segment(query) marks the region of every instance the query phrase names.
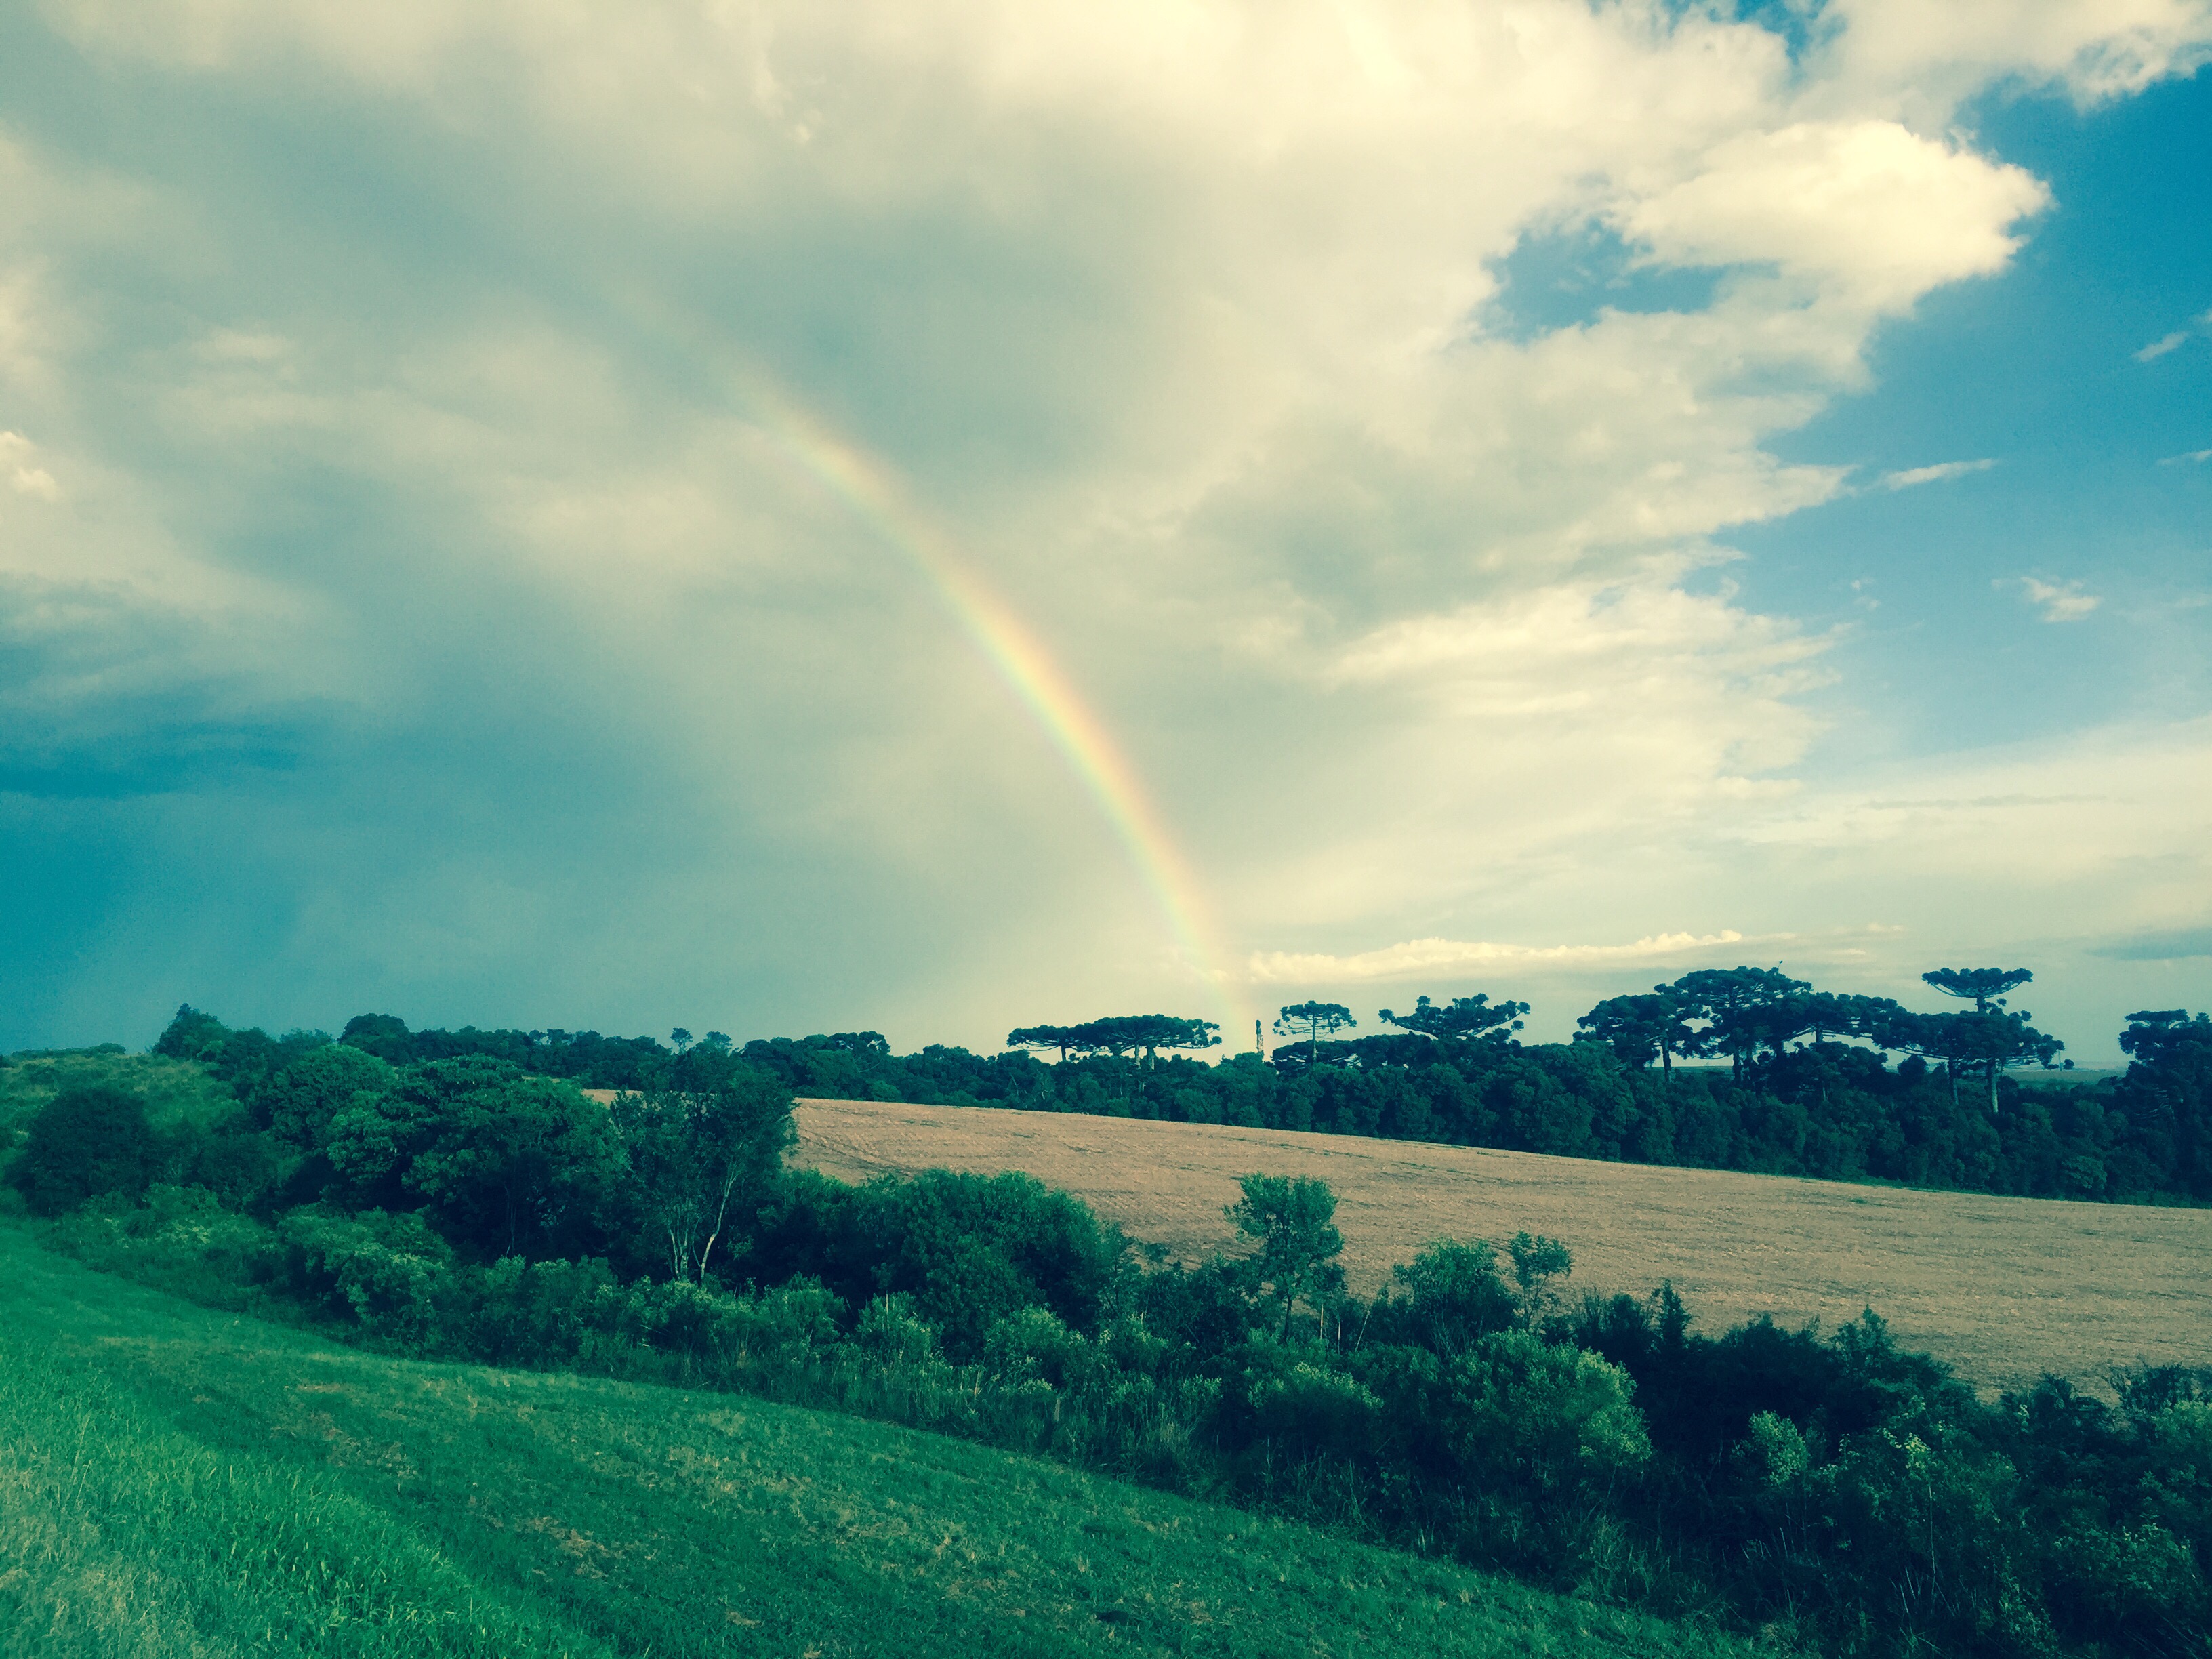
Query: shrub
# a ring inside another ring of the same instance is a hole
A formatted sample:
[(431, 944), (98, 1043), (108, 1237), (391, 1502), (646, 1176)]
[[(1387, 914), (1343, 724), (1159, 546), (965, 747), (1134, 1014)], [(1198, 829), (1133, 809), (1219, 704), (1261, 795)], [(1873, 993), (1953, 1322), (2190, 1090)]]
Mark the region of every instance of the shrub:
[(419, 1215), (369, 1211), (347, 1217), (310, 1207), (285, 1216), (278, 1231), (292, 1251), (294, 1284), (324, 1310), (357, 1323), (365, 1332), (418, 1350), (431, 1346), (440, 1334), (440, 1304), (453, 1298), (453, 1251)]
[(265, 1224), (227, 1207), (206, 1188), (155, 1183), (142, 1204), (131, 1205), (115, 1196), (86, 1205), (58, 1224), (54, 1241), (89, 1264), (211, 1305), (238, 1309), (258, 1305), (258, 1289), (280, 1275), (284, 1255), (276, 1234)]
[(902, 1294), (877, 1297), (863, 1310), (853, 1335), (860, 1351), (877, 1364), (888, 1368), (925, 1366), (936, 1358), (936, 1332), (914, 1313), (911, 1298)]
[(60, 1215), (93, 1198), (113, 1194), (134, 1200), (145, 1193), (159, 1167), (161, 1148), (141, 1099), (107, 1085), (64, 1090), (34, 1113), (8, 1178), (34, 1215)]
[(1487, 1338), (1445, 1367), (1437, 1406), (1446, 1416), (1443, 1442), (1467, 1478), (1550, 1492), (1605, 1486), (1642, 1468), (1652, 1454), (1645, 1422), (1631, 1400), (1632, 1387), (1626, 1372), (1595, 1354), (1572, 1346), (1548, 1344), (1531, 1334), (1514, 1330)]
[(1031, 1306), (999, 1321), (987, 1335), (983, 1346), (983, 1364), (1003, 1380), (1013, 1382), (1040, 1381), (1055, 1388), (1068, 1388), (1084, 1380), (1094, 1364), (1092, 1345), (1047, 1309)]

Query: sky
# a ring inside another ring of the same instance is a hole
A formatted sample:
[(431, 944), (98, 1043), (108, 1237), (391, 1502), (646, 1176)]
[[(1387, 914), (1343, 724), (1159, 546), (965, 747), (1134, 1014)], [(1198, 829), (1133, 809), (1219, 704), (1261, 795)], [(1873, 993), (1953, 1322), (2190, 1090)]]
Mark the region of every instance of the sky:
[(1529, 1034), (1559, 1040), (1599, 997), (1739, 963), (1931, 1006), (1918, 974), (1938, 965), (2032, 968), (2025, 1006), (2086, 1065), (2111, 1064), (2127, 1011), (2212, 1004), (2212, 46), (2208, 0), (1795, 0), (1762, 5), (810, 0), (810, 3), (17, 0), (0, 26), (0, 1049), (153, 1038), (180, 1001), (277, 1031), (386, 1011), (416, 1024), (772, 1035), (855, 1029), (992, 1049), (1010, 1026), (1159, 1011), (1221, 1021), (1233, 1052), (1278, 1006), (1315, 997), (1374, 1010), (1478, 991), (1530, 1002)]

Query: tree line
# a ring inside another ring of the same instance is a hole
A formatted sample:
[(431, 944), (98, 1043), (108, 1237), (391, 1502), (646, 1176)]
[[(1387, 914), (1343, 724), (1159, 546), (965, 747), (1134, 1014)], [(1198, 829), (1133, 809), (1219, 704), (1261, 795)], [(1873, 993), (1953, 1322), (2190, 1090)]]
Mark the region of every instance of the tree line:
[[(41, 1105), (8, 1154), (4, 1188), (88, 1261), (222, 1306), (307, 1323), (391, 1352), (598, 1372), (867, 1413), (1295, 1516), (1594, 1595), (1763, 1632), (1779, 1646), (1857, 1655), (2202, 1655), (2212, 1612), (2212, 1371), (2137, 1369), (2101, 1401), (2057, 1379), (1988, 1403), (1928, 1358), (1900, 1351), (1872, 1313), (1831, 1333), (1756, 1321), (1708, 1336), (1674, 1291), (1573, 1294), (1568, 1245), (1537, 1237), (1436, 1242), (1367, 1296), (1346, 1289), (1334, 1196), (1321, 1182), (1253, 1173), (1225, 1211), (1238, 1244), (1196, 1264), (1132, 1246), (1079, 1201), (1025, 1176), (930, 1173), (855, 1187), (783, 1168), (793, 1094), (777, 1070), (726, 1042), (659, 1044), (671, 1083), (597, 1105), (569, 1083), (489, 1053), (397, 1060), (319, 1034), (239, 1033), (187, 1009), (161, 1045), (228, 1080), (220, 1111), (157, 1122), (126, 1086), (78, 1087)], [(2138, 1025), (2138, 1066), (2212, 1049), (2212, 1022), (2175, 1018)], [(1190, 1061), (1102, 1054), (1066, 1066), (1152, 1080)], [(764, 1047), (769, 1057), (885, 1062), (888, 1046)], [(1465, 1042), (1512, 1060), (1505, 1019)], [(1367, 1069), (1314, 1060), (1284, 1086)], [(1631, 1076), (1604, 1042), (1565, 1051)]]
[[(1648, 993), (1608, 998), (1584, 1013), (1571, 1043), (1522, 1042), (1526, 1003), (1480, 994), (1380, 1012), (1384, 1030), (1362, 1035), (1348, 1006), (1307, 1001), (1281, 1009), (1273, 1056), (1249, 1052), (1206, 1065), (1189, 1056), (1219, 1042), (1212, 1023), (1155, 1014), (1017, 1029), (997, 1055), (936, 1043), (902, 1056), (872, 1030), (735, 1042), (725, 1033), (627, 1038), (560, 1030), (411, 1030), (392, 1015), (362, 1015), (346, 1023), (338, 1042), (397, 1066), (471, 1057), (501, 1060), (528, 1073), (629, 1092), (703, 1092), (744, 1067), (799, 1096), (965, 1104), (1376, 1136), (1624, 1161), (2055, 1197), (2141, 1202), (2212, 1202), (2212, 1018), (2179, 1009), (2136, 1012), (2118, 1039), (2129, 1067), (2093, 1084), (2054, 1080), (2063, 1048), (2006, 1000), (2029, 978), (2024, 969), (1936, 969), (1929, 988), (1961, 1003), (1954, 1012), (1913, 1010), (1886, 999), (1829, 994), (1768, 969), (1691, 973)], [(283, 1066), (289, 1039), (239, 1030), (187, 1007), (161, 1037), (160, 1052), (203, 1060), (247, 1092)]]

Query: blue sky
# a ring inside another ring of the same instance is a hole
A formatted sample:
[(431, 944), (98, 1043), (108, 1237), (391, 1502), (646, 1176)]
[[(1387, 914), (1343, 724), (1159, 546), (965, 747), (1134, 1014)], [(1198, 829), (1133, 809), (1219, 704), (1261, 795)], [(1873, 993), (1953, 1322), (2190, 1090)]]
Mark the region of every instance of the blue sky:
[[(1154, 1007), (1236, 1021), (1310, 994), (1371, 1006), (1479, 990), (1529, 1000), (1547, 1036), (1599, 996), (1706, 965), (1778, 962), (1820, 984), (1911, 995), (1927, 966), (2031, 966), (2039, 1018), (2095, 1063), (2131, 1007), (2212, 1004), (2212, 20), (2183, 0), (1728, 9), (1559, 5), (1070, 7), (890, 4), (389, 7), (346, 15), (289, 0), (58, 0), (0, 15), (0, 1048), (149, 1038), (180, 1000), (278, 1029), (388, 1010), (415, 1022), (769, 1033), (855, 1027), (985, 1047), (1011, 1025)], [(1162, 829), (1133, 858), (1097, 785), (942, 601), (915, 550), (937, 545), (1020, 622), (1127, 761)], [(882, 484), (873, 504), (840, 491), (832, 449)], [(1165, 909), (1148, 870), (1189, 869)]]

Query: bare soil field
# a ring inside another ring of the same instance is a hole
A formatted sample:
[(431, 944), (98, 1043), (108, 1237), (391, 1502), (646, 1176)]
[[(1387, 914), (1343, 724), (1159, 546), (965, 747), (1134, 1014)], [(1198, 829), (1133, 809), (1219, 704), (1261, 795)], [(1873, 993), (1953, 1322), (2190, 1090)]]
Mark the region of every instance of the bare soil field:
[(1522, 1229), (1567, 1242), (1576, 1261), (1569, 1290), (1642, 1294), (1670, 1279), (1709, 1335), (1762, 1311), (1788, 1323), (1847, 1322), (1871, 1304), (1905, 1346), (1934, 1353), (1984, 1390), (2029, 1383), (2047, 1370), (2100, 1388), (2107, 1371), (2140, 1360), (2212, 1366), (2212, 1212), (1920, 1191), (1729, 1172), (1652, 1167), (1371, 1139), (975, 1108), (800, 1099), (793, 1162), (847, 1181), (938, 1167), (979, 1172), (1022, 1170), (1079, 1196), (1128, 1234), (1195, 1261), (1232, 1238), (1222, 1212), (1248, 1171), (1320, 1176), (1335, 1190), (1352, 1287), (1370, 1293), (1398, 1263), (1438, 1237), (1505, 1239)]

